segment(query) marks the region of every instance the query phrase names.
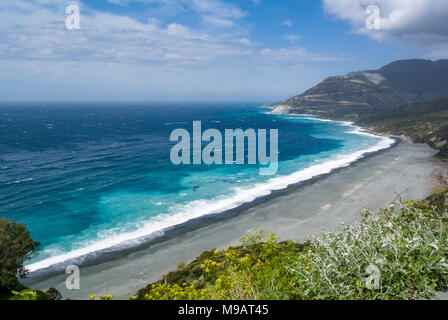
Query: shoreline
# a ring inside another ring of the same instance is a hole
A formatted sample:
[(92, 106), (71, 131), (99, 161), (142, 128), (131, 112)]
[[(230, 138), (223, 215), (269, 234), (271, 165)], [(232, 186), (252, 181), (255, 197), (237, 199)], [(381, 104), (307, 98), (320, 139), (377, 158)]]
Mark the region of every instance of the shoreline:
[(87, 299), (87, 294), (114, 294), (116, 298), (125, 299), (146, 285), (157, 280), (180, 262), (190, 261), (204, 251), (214, 248), (223, 248), (237, 244), (239, 238), (252, 229), (260, 227), (280, 235), (283, 240), (287, 239), (302, 242), (309, 236), (319, 234), (323, 229), (330, 230), (336, 228), (341, 222), (350, 223), (360, 219), (360, 209), (367, 208), (373, 210), (394, 200), (396, 196), (395, 192), (407, 198), (424, 198), (432, 191), (434, 180), (430, 177), (435, 171), (446, 172), (445, 168), (434, 162), (428, 161), (436, 152), (428, 146), (413, 144), (400, 140), (391, 148), (369, 154), (349, 166), (336, 169), (331, 172), (276, 192), (268, 196), (227, 212), (191, 221), (187, 227), (173, 228), (164, 236), (138, 248), (116, 252), (81, 267), (81, 290), (75, 292), (66, 290), (64, 284), (66, 276), (64, 271), (57, 271), (50, 275), (26, 279), (23, 283), (42, 290), (55, 285), (62, 292), (64, 297), (76, 299)]
[[(128, 245), (124, 243), (103, 250), (95, 251), (81, 257), (77, 257), (54, 264), (31, 273), (31, 278), (24, 281), (25, 284), (43, 289), (57, 285), (54, 279), (61, 279), (61, 273), (65, 273), (65, 266), (72, 264), (79, 265), (82, 270), (89, 270), (90, 277), (98, 273), (91, 271), (101, 267), (102, 273), (113, 274), (116, 267), (102, 269), (106, 265), (113, 265), (131, 261), (127, 266), (136, 264), (143, 268), (139, 260), (127, 259), (131, 256), (143, 254), (148, 254), (159, 247), (166, 249), (166, 245), (171, 242), (215, 225), (228, 223), (232, 225), (232, 220), (264, 207), (268, 207), (280, 198), (287, 197), (294, 197), (295, 193), (300, 193), (306, 188), (338, 174), (346, 169), (351, 169), (382, 155), (387, 154), (396, 148), (406, 146), (412, 148), (426, 149), (425, 154), (431, 154), (430, 163), (431, 171), (426, 174), (428, 189), (419, 197), (423, 198), (439, 186), (434, 171), (445, 172), (448, 166), (437, 162), (433, 156), (437, 154), (435, 150), (426, 145), (417, 145), (402, 137), (391, 136), (375, 132), (370, 128), (364, 128), (350, 121), (321, 119), (313, 115), (293, 114), (287, 113), (283, 115), (308, 117), (313, 120), (338, 122), (353, 128), (352, 134), (370, 135), (382, 138), (374, 147), (360, 151), (358, 156), (344, 164), (319, 173), (293, 183), (287, 184), (282, 188), (269, 190), (268, 194), (255, 198), (251, 201), (244, 202), (234, 207), (220, 212), (202, 215), (169, 227), (154, 234), (138, 239), (130, 240)], [(157, 268), (158, 275), (150, 281), (143, 281), (134, 291), (124, 290), (114, 293), (117, 298), (125, 299), (146, 285), (159, 279), (171, 269), (166, 266), (162, 268)], [(300, 238), (288, 235), (282, 240), (289, 240), (304, 242), (308, 236), (319, 234), (315, 225), (312, 232)], [(332, 204), (328, 203), (321, 206), (315, 215), (310, 217), (309, 220), (319, 218), (320, 212), (333, 209)], [(227, 240), (229, 244), (214, 247), (222, 248), (237, 244), (237, 240), (246, 234), (242, 232), (239, 236)], [(325, 229), (328, 231), (338, 226), (321, 221), (319, 225), (321, 231)], [(188, 257), (187, 262), (191, 261), (202, 252), (214, 248), (204, 247), (202, 251)], [(349, 190), (343, 194), (343, 198), (357, 192), (360, 188), (356, 186), (355, 190)], [(67, 292), (67, 298), (86, 298), (71, 292)], [(360, 216), (360, 211), (354, 216), (350, 217), (351, 222), (357, 221)], [(266, 231), (282, 234), (276, 229), (272, 228)], [(362, 204), (359, 210), (369, 207)], [(109, 294), (111, 291), (103, 291), (102, 294)], [(58, 286), (59, 290), (64, 291), (64, 287)], [(398, 197), (402, 195), (394, 190)], [(396, 198), (379, 205), (384, 205)], [(380, 148), (381, 143), (387, 144)], [(369, 209), (376, 209), (370, 205)], [(180, 262), (186, 262), (178, 260), (176, 264)], [(91, 287), (96, 289), (98, 285)], [(377, 148), (377, 150), (368, 150)]]
[(265, 182), (256, 184), (242, 189), (236, 194), (222, 199), (217, 199), (211, 211), (203, 211), (199, 210), (192, 215), (177, 214), (178, 218), (171, 215), (170, 220), (176, 220), (175, 224), (161, 225), (155, 220), (156, 227), (150, 225), (129, 233), (123, 234), (110, 239), (105, 239), (85, 247), (27, 265), (31, 277), (47, 277), (62, 270), (69, 265), (90, 265), (112, 259), (116, 253), (140, 250), (158, 241), (163, 241), (166, 235), (183, 228), (188, 230), (191, 225), (199, 225), (210, 219), (214, 220), (231, 215), (234, 210), (241, 210), (256, 203), (267, 201), (270, 197), (285, 189), (319, 177), (323, 175), (330, 174), (337, 170), (351, 165), (364, 158), (376, 153), (390, 148), (397, 144), (397, 140), (386, 136), (381, 136), (367, 132), (361, 127), (347, 121), (337, 121), (317, 118), (311, 115), (297, 115), (308, 117), (313, 121), (335, 122), (347, 127), (347, 133), (362, 135), (373, 136), (380, 139), (375, 145), (347, 154), (337, 154), (318, 163), (312, 163), (307, 167), (286, 175), (274, 177)]

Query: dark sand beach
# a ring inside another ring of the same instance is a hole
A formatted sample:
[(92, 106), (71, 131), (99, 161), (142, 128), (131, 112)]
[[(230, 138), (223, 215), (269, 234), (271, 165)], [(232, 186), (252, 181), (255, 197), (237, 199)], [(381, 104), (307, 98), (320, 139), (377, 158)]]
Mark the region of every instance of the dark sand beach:
[(310, 235), (316, 235), (336, 228), (342, 224), (353, 223), (360, 220), (360, 211), (365, 208), (373, 210), (395, 200), (421, 199), (427, 196), (436, 184), (436, 177), (447, 170), (432, 157), (437, 152), (426, 145), (413, 144), (400, 140), (394, 147), (370, 155), (348, 167), (336, 170), (331, 173), (281, 191), (237, 210), (198, 220), (166, 232), (164, 236), (137, 249), (118, 252), (81, 267), (81, 290), (67, 290), (65, 286), (66, 274), (63, 270), (45, 274), (32, 274), (23, 282), (33, 288), (46, 289), (53, 286), (60, 290), (64, 298), (79, 299), (87, 299), (89, 294), (103, 295), (112, 293), (115, 299), (127, 299), (141, 288), (154, 281), (170, 270), (175, 269), (178, 263), (191, 261), (205, 250), (238, 245), (240, 238), (256, 227), (279, 234), (283, 240), (305, 241)]

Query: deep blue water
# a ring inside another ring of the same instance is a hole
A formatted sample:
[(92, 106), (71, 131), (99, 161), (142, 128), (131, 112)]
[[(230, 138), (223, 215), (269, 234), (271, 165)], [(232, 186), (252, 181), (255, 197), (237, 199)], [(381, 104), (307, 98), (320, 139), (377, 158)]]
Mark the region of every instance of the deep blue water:
[[(128, 240), (160, 232), (165, 228), (199, 216), (229, 209), (283, 187), (289, 183), (305, 180), (310, 171), (314, 175), (323, 168), (329, 170), (348, 163), (344, 156), (371, 148), (385, 147), (384, 139), (354, 132), (354, 128), (344, 123), (319, 121), (305, 116), (285, 116), (268, 114), (269, 110), (246, 104), (165, 104), (161, 105), (129, 104), (96, 104), (0, 105), (0, 215), (25, 224), (35, 240), (41, 242), (41, 252), (30, 263), (51, 259), (33, 267), (40, 267), (64, 259), (60, 255), (69, 253), (73, 256), (104, 248)], [(259, 175), (258, 165), (173, 165), (170, 160), (170, 149), (175, 143), (169, 141), (170, 133), (177, 128), (184, 128), (191, 132), (194, 120), (201, 120), (203, 129), (216, 128), (222, 132), (226, 129), (279, 129), (279, 170), (276, 177)], [(332, 158), (340, 162), (326, 166)], [(304, 170), (320, 163), (314, 170)]]

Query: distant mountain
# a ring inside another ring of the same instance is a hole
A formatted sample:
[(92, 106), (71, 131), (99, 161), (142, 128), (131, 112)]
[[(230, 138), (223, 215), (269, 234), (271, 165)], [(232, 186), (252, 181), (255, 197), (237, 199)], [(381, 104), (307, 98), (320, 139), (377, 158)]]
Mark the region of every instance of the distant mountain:
[(394, 62), (381, 68), (378, 72), (385, 77), (393, 90), (400, 93), (412, 102), (428, 100), (445, 96), (448, 96), (448, 59), (433, 62), (429, 60), (417, 60), (404, 60)]
[(369, 70), (350, 73), (343, 76), (330, 77), (302, 94), (288, 99), (276, 105), (283, 110), (287, 109), (292, 113), (303, 113), (314, 114), (322, 117), (342, 119), (356, 119), (362, 114), (379, 108), (384, 109), (392, 108), (411, 103), (448, 96), (448, 60), (433, 61), (416, 59), (397, 61), (387, 65), (377, 70)]

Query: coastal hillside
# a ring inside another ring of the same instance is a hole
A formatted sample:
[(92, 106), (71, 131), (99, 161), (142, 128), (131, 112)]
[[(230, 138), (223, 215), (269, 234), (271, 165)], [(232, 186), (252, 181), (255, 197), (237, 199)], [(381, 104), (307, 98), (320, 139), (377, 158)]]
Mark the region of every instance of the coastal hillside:
[(376, 109), (388, 109), (412, 103), (439, 98), (448, 95), (448, 60), (431, 61), (415, 59), (416, 60), (405, 60), (393, 62), (377, 70), (369, 70), (349, 73), (345, 75), (330, 77), (302, 94), (295, 96), (277, 104), (274, 106), (292, 113), (304, 113), (334, 119), (356, 119), (361, 115)]
[(414, 103), (386, 110), (376, 110), (363, 115), (358, 119), (357, 123), (361, 125), (370, 127), (373, 131), (391, 135), (405, 136), (416, 143), (425, 143), (436, 149), (440, 150), (437, 156), (445, 160), (448, 160), (448, 97), (418, 103)]
[(310, 114), (327, 119), (352, 121), (359, 125), (371, 128), (374, 132), (391, 135), (404, 136), (416, 143), (425, 143), (440, 151), (437, 156), (444, 160), (448, 160), (448, 59), (435, 61), (414, 59), (397, 61), (391, 63), (377, 70), (372, 70), (349, 73), (343, 76), (329, 77), (319, 84), (300, 95), (295, 96), (277, 104), (271, 105), (274, 109), (273, 113), (285, 113)]

